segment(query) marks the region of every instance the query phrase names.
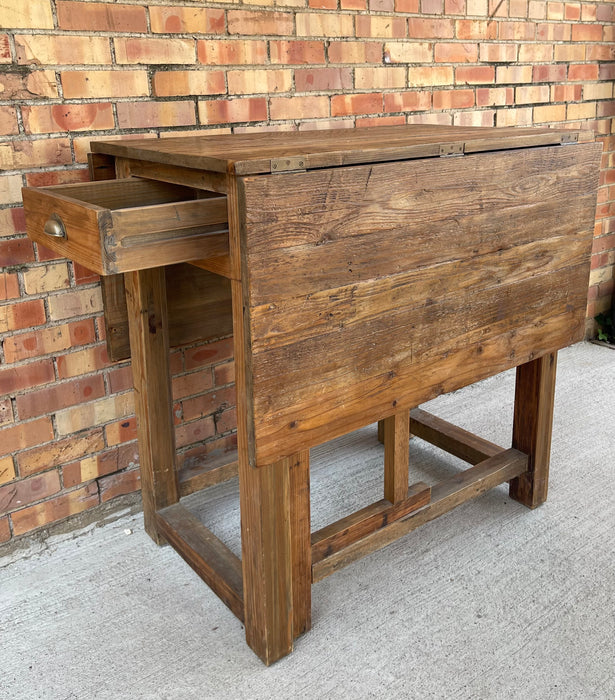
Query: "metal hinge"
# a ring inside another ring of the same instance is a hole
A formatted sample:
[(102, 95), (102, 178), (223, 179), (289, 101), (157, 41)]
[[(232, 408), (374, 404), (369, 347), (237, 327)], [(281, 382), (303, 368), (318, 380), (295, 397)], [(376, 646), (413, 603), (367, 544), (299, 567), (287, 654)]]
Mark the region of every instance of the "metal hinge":
[(445, 144), (440, 144), (439, 151), (439, 156), (453, 156), (464, 155), (464, 151), (465, 143), (447, 143)]
[(298, 171), (305, 170), (307, 167), (308, 160), (306, 156), (297, 156), (295, 157), (272, 159), (270, 167), (272, 173), (286, 172), (291, 171)]
[(569, 132), (571, 133), (562, 134), (560, 138), (560, 145), (566, 145), (578, 143), (579, 136), (579, 132)]

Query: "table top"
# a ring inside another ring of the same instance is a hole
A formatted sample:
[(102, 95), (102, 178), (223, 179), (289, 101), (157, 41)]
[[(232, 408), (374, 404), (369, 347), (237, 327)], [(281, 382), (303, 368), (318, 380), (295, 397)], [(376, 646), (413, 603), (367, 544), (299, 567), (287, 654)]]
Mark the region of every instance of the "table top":
[(108, 142), (95, 142), (91, 144), (92, 151), (119, 157), (224, 173), (229, 172), (241, 175), (267, 173), (284, 170), (296, 170), (429, 157), (459, 153), (468, 153), (556, 144), (578, 141), (579, 131), (558, 129), (509, 127), (505, 128), (463, 127), (435, 125), (402, 125), (396, 126), (346, 129), (238, 134), (205, 134), (155, 139), (136, 139)]

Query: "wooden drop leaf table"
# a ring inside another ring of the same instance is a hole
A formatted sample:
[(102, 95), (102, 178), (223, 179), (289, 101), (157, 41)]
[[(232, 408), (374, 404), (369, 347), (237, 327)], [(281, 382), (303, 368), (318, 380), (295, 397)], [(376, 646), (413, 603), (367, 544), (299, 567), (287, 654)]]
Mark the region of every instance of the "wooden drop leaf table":
[[(90, 183), (23, 189), (29, 237), (102, 275), (109, 354), (113, 359), (132, 358), (146, 530), (156, 542), (168, 541), (245, 624), (247, 643), (267, 665), (291, 652), (294, 639), (311, 627), (311, 584), (491, 488), (509, 481), (511, 497), (532, 509), (546, 499), (557, 350), (583, 338), (601, 145), (580, 141), (579, 132), (551, 129), (398, 126), (366, 129), (145, 139), (92, 143)], [(237, 396), (237, 455), (224, 464), (177, 472), (168, 348), (233, 333)], [(309, 448), (376, 421), (384, 450), (382, 500), (311, 533)], [(499, 447), (419, 409), (420, 403), (513, 367), (517, 368), (511, 447)], [(242, 555), (239, 559), (180, 503), (180, 497), (239, 473)], [(470, 463), (470, 468), (437, 484), (409, 483), (409, 434), (416, 435)]]

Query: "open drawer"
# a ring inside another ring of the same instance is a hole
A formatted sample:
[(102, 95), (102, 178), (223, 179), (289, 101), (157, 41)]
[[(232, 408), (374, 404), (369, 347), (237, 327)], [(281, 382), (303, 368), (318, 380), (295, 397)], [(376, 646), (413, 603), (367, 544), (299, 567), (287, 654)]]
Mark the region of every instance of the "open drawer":
[(227, 197), (210, 192), (141, 178), (128, 178), (40, 188), (23, 188), (23, 194), (27, 231), (30, 238), (100, 274), (105, 275), (194, 260), (228, 255)]

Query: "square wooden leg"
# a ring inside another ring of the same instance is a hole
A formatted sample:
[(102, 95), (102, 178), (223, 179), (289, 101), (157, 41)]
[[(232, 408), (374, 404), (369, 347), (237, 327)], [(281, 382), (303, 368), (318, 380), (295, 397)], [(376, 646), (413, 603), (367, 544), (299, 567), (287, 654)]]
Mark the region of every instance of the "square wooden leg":
[(246, 641), (267, 666), (292, 651), (294, 639), (309, 628), (311, 623), (311, 556), (309, 490), (309, 452), (305, 451), (266, 466), (253, 468), (240, 453), (239, 461), (243, 570)]
[(145, 530), (159, 544), (165, 541), (158, 529), (155, 515), (157, 511), (178, 502), (179, 498), (175, 460), (175, 443), (169, 363), (169, 347), (166, 293), (164, 267), (127, 273), (125, 277), (136, 413)]
[(408, 472), (409, 466), (409, 436), (410, 410), (405, 410), (387, 418), (383, 422), (384, 452), (384, 497), (393, 504), (400, 503), (407, 498), (409, 476)]
[(557, 353), (551, 353), (517, 367), (514, 413), (512, 447), (529, 455), (529, 470), (510, 482), (510, 497), (533, 509), (543, 503), (547, 497), (552, 427)]

